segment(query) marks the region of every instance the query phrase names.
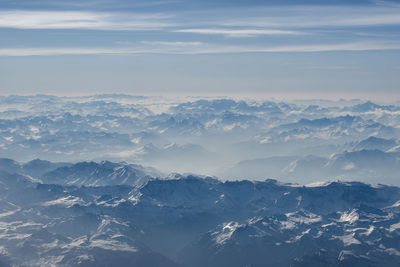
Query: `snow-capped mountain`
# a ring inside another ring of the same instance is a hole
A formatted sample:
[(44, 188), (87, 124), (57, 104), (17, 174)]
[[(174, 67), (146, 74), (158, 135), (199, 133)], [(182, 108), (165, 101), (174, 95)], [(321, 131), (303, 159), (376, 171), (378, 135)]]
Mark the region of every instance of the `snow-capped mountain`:
[(10, 159), (3, 159), (0, 159), (0, 170), (12, 174), (19, 174), (26, 175), (43, 183), (52, 184), (68, 185), (87, 186), (127, 185), (133, 186), (145, 184), (148, 180), (163, 176), (163, 174), (156, 169), (135, 164), (119, 163), (114, 163), (109, 161), (93, 162), (65, 163), (51, 163), (53, 162), (38, 159), (22, 164)]
[(370, 137), (364, 140), (358, 142), (354, 145), (352, 149), (353, 151), (368, 150), (374, 150), (389, 151), (393, 149), (399, 145), (399, 144), (396, 140), (392, 139), (388, 139), (380, 138), (374, 136), (370, 136)]
[[(181, 172), (204, 173), (227, 178), (254, 177), (261, 179), (272, 177), (294, 182), (307, 183), (321, 177), (336, 177), (396, 184), (392, 175), (379, 176), (380, 169), (359, 169), (357, 165), (350, 162), (346, 166), (354, 169), (337, 174), (331, 173), (327, 174), (320, 158), (328, 159), (333, 155), (369, 150), (380, 150), (387, 153), (398, 152), (400, 145), (400, 116), (398, 103), (387, 104), (349, 100), (330, 101), (326, 100), (307, 100), (287, 102), (264, 100), (217, 98), (200, 99), (195, 97), (178, 99), (154, 97), (106, 94), (102, 95), (75, 97), (61, 97), (44, 95), (0, 97), (0, 157), (26, 162), (39, 158), (49, 161), (66, 162), (93, 161), (133, 162), (146, 166), (153, 166), (165, 172)], [(283, 166), (281, 171), (272, 171), (265, 174), (265, 169), (254, 165), (249, 174), (247, 162), (263, 159), (278, 159), (284, 162), (275, 165)], [(294, 159), (286, 164), (286, 159)]]
[[(400, 259), (400, 188), (382, 185), (372, 185), (356, 182), (333, 182), (307, 185), (285, 184), (273, 180), (259, 181), (221, 181), (213, 177), (175, 174), (161, 179), (152, 179), (139, 186), (129, 185), (84, 186), (68, 185), (60, 179), (53, 180), (62, 184), (44, 184), (30, 176), (2, 171), (0, 175), (0, 260), (3, 266), (17, 265), (40, 266), (46, 265), (67, 266), (188, 266), (320, 266), (325, 263), (331, 266), (396, 266)], [(70, 168), (74, 170), (83, 164), (87, 168), (95, 163), (85, 162), (55, 169)], [(121, 166), (110, 162), (96, 164), (96, 170), (112, 166)]]
[(311, 155), (301, 156), (291, 156), (273, 157), (256, 159), (243, 161), (234, 166), (227, 172), (227, 176), (238, 178), (247, 176), (252, 178), (261, 179), (266, 178), (265, 173), (270, 178), (279, 178), (288, 181), (293, 180), (295, 177), (302, 176), (304, 181), (309, 183), (319, 181), (321, 177), (330, 177), (330, 179), (360, 180), (368, 182), (379, 181), (378, 176), (380, 176), (381, 181), (389, 184), (398, 185), (400, 184), (397, 173), (400, 172), (400, 154), (397, 152), (384, 152), (380, 150), (363, 150), (357, 151), (344, 151), (343, 153), (333, 154), (328, 157), (315, 156)]
[(394, 214), (388, 211), (376, 209), (366, 206), (361, 206), (350, 210), (336, 212), (329, 215), (320, 215), (304, 210), (283, 214), (261, 217), (255, 217), (244, 223), (232, 221), (224, 223), (201, 236), (199, 240), (185, 248), (181, 253), (184, 262), (191, 266), (266, 266), (327, 266), (398, 266), (400, 253), (396, 244), (399, 237), (399, 214)]
[(43, 183), (53, 184), (87, 186), (127, 185), (131, 185), (132, 186), (145, 184), (150, 179), (161, 176), (161, 173), (152, 168), (146, 168), (140, 165), (121, 163), (114, 163), (107, 161), (103, 161), (99, 163), (93, 162), (82, 162), (67, 166), (57, 168), (40, 176)]
[(195, 97), (176, 99), (109, 94), (92, 96), (64, 97), (42, 95), (0, 97), (0, 266), (179, 266), (183, 267), (218, 266), (397, 266), (400, 261), (400, 183), (400, 111), (399, 103), (388, 104), (348, 100), (302, 100), (289, 102), (262, 100)]

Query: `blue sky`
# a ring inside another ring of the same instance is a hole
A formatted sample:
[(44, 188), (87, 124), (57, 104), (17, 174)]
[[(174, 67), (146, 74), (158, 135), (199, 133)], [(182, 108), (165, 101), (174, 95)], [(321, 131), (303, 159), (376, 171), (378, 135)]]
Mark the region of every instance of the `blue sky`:
[(49, 93), (65, 95), (101, 93), (108, 92), (142, 94), (194, 94), (249, 95), (307, 97), (349, 97), (389, 99), (398, 98), (400, 79), (400, 1), (317, 1), (283, 0), (267, 1), (255, 0), (251, 1), (227, 0), (218, 1), (176, 0), (155, 1), (95, 0), (71, 1), (1, 0), (0, 5), (0, 94), (24, 94)]

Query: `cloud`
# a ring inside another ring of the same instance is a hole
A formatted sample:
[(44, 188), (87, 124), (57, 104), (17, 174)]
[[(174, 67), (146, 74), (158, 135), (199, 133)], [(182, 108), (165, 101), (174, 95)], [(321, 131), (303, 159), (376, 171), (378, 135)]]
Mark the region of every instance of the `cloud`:
[[(295, 6), (263, 6), (255, 8), (232, 8), (208, 10), (201, 10), (194, 12), (178, 10), (167, 13), (157, 13), (141, 12), (137, 13), (127, 12), (112, 12), (98, 11), (24, 10), (0, 11), (0, 28), (29, 29), (53, 29), (57, 30), (66, 29), (78, 30), (82, 29), (118, 31), (122, 30), (133, 31), (166, 30), (172, 32), (207, 35), (219, 35), (230, 37), (278, 36), (285, 35), (303, 35), (308, 34), (312, 31), (335, 27), (343, 28), (348, 27), (400, 25), (400, 6), (389, 6), (385, 5), (371, 6), (312, 6), (299, 5)], [(154, 1), (150, 4), (159, 4), (163, 1)], [(79, 5), (78, 1), (74, 3)]]
[(139, 1), (127, 1), (105, 0), (77, 0), (61, 1), (45, 0), (41, 0), (36, 2), (31, 2), (29, 3), (38, 6), (52, 7), (75, 8), (73, 9), (80, 8), (114, 8), (112, 9), (119, 8), (123, 8), (144, 7), (149, 7), (165, 5), (180, 3), (182, 0), (171, 0), (153, 1), (149, 0)]
[[(280, 28), (281, 29), (290, 28), (294, 29), (303, 28), (345, 27), (375, 26), (400, 25), (400, 6), (396, 6), (297, 6), (260, 8), (257, 10), (248, 10), (242, 14), (237, 14), (234, 12), (228, 15), (223, 19), (219, 21), (219, 25), (242, 27)], [(236, 17), (233, 17), (233, 13), (237, 15)]]
[(286, 46), (282, 46), (266, 48), (253, 49), (252, 52), (317, 52), (350, 51), (362, 51), (385, 50), (396, 50), (400, 49), (400, 42), (389, 43), (385, 42), (352, 42), (354, 43), (332, 44), (302, 45)]
[(97, 12), (75, 11), (0, 11), (0, 28), (33, 29), (79, 29), (102, 30), (156, 30), (173, 25), (167, 21), (172, 15), (160, 14), (152, 14), (142, 13), (138, 14), (132, 13), (115, 13)]
[(171, 43), (165, 42), (150, 42), (152, 45), (134, 47), (96, 48), (87, 47), (83, 48), (0, 48), (0, 56), (47, 56), (70, 55), (122, 55), (145, 54), (184, 54), (189, 55), (212, 54), (223, 54), (230, 53), (234, 54), (241, 53), (302, 53), (323, 52), (346, 51), (363, 51), (386, 50), (400, 50), (400, 42), (394, 42), (390, 43), (384, 42), (362, 42), (335, 44), (320, 44), (281, 46), (236, 46), (218, 45), (202, 43), (195, 43), (175, 42)]
[[(0, 27), (5, 28), (30, 29), (81, 29), (104, 30), (143, 30), (162, 29), (168, 27), (173, 27), (175, 32), (203, 34), (215, 34), (233, 37), (248, 37), (262, 35), (296, 35), (305, 34), (305, 32), (296, 30), (300, 28), (307, 29), (311, 28), (371, 26), (400, 25), (400, 5), (354, 6), (321, 6), (293, 5), (291, 6), (262, 6), (255, 8), (217, 8), (213, 10), (200, 10), (195, 13), (186, 10), (168, 11), (175, 14), (153, 13), (144, 12), (138, 13), (120, 12), (84, 11), (36, 10), (20, 10), (0, 11)], [(166, 3), (164, 1), (154, 1), (146, 3), (150, 5)], [(92, 5), (95, 1), (81, 4), (88, 4)], [(74, 2), (78, 9), (80, 3)], [(167, 3), (175, 3), (175, 1), (168, 1)]]
[(147, 53), (150, 51), (140, 50), (124, 49), (102, 48), (86, 48), (88, 47), (80, 48), (64, 48), (58, 47), (60, 48), (9, 48), (11, 49), (4, 48), (0, 48), (0, 56), (51, 56), (74, 55), (111, 55), (126, 54), (124, 55), (131, 54), (140, 54)]
[(143, 41), (140, 43), (147, 45), (154, 45), (171, 46), (177, 46), (181, 47), (190, 46), (198, 46), (203, 45), (206, 43), (196, 41), (194, 42), (186, 42), (178, 41), (174, 42), (158, 41)]
[(300, 35), (305, 34), (305, 33), (298, 31), (281, 30), (273, 29), (221, 29), (215, 28), (217, 29), (211, 29), (201, 28), (199, 29), (184, 29), (176, 30), (173, 32), (188, 33), (198, 34), (215, 35), (223, 35), (229, 37), (252, 37), (262, 35)]

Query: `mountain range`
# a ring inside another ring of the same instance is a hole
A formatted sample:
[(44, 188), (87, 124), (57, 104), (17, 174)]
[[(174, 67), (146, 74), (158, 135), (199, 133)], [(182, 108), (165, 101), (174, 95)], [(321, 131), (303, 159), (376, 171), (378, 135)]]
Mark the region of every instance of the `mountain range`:
[(400, 266), (400, 103), (378, 103), (356, 99), (348, 100), (305, 100), (289, 101), (219, 97), (197, 97), (175, 98), (113, 94), (69, 97), (45, 95), (19, 96), (0, 96), (0, 266), (110, 266), (173, 267), (227, 266), (231, 267), (298, 266)]
[(7, 159), (2, 159), (0, 167), (0, 261), (3, 266), (127, 266), (312, 266), (397, 266), (400, 258), (400, 187), (340, 181), (302, 185), (279, 182), (275, 180), (253, 181), (246, 180), (222, 181), (215, 177), (192, 175), (173, 174), (165, 176), (153, 169), (131, 164), (106, 162), (54, 163), (38, 160), (23, 164)]
[[(156, 168), (165, 173), (202, 173), (228, 179), (235, 178), (258, 179), (273, 178), (287, 182), (306, 183), (327, 179), (358, 180), (366, 182), (400, 185), (395, 177), (398, 170), (396, 162), (386, 162), (381, 165), (373, 164), (367, 156), (374, 153), (380, 163), (391, 157), (395, 161), (400, 148), (400, 108), (398, 103), (379, 103), (357, 100), (340, 101), (317, 100), (289, 101), (218, 98), (168, 98), (109, 94), (77, 97), (63, 97), (47, 95), (21, 96), (0, 96), (0, 157), (16, 159), (23, 162), (28, 162), (38, 158), (49, 161), (60, 162), (100, 161), (131, 162)], [(274, 165), (282, 166), (279, 171), (273, 170)], [(278, 164), (272, 163), (278, 158), (282, 161)], [(335, 161), (342, 162), (337, 167)], [(382, 169), (387, 171), (381, 175)]]

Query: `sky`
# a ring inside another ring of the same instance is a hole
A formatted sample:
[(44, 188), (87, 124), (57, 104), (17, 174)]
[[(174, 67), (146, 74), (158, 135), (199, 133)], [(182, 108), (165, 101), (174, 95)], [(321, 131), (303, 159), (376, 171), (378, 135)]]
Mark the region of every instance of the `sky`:
[(202, 0), (67, 0), (0, 0), (0, 95), (17, 94), (37, 94), (78, 95), (102, 93), (115, 93), (169, 95), (243, 95), (303, 98), (358, 98), (376, 100), (400, 100), (400, 1), (336, 0), (303, 1), (299, 0), (222, 0), (218, 1)]

